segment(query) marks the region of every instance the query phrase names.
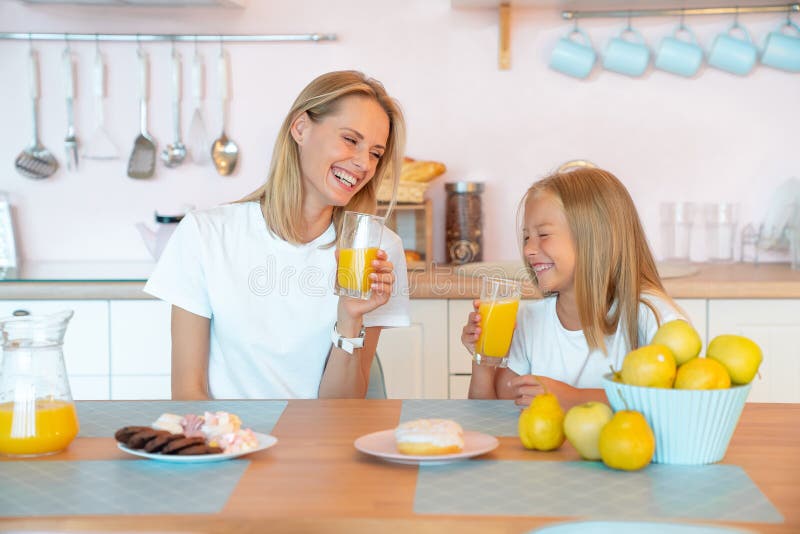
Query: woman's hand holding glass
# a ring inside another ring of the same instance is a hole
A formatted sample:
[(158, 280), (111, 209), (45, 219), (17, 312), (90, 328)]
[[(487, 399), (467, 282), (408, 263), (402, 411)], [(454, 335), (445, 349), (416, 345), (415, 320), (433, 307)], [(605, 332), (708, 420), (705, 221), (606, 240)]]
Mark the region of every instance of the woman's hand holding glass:
[[(371, 292), (367, 300), (340, 296), (339, 303), (339, 315), (340, 321), (348, 318), (359, 319), (365, 314), (370, 312), (387, 303), (391, 295), (395, 279), (394, 266), (392, 262), (388, 260), (388, 255), (384, 250), (378, 249), (376, 257), (371, 263), (373, 272), (368, 275)], [(347, 317), (341, 317), (343, 312)]]

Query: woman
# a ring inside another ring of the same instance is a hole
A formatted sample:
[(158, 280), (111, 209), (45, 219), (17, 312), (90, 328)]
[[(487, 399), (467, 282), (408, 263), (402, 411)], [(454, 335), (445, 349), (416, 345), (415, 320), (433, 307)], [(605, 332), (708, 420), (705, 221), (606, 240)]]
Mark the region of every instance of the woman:
[(385, 228), (372, 280), (372, 297), (365, 301), (333, 295), (336, 260), (334, 246), (344, 211), (375, 212), (377, 188), (384, 179), (397, 183), (404, 149), (405, 125), (401, 110), (379, 82), (352, 70), (320, 75), (299, 94), (279, 131), (266, 184), (239, 202), (188, 214), (177, 228), (144, 290), (172, 304), (172, 395), (174, 399), (364, 397), (381, 327), (409, 325), (406, 268), (402, 244), (396, 234)]

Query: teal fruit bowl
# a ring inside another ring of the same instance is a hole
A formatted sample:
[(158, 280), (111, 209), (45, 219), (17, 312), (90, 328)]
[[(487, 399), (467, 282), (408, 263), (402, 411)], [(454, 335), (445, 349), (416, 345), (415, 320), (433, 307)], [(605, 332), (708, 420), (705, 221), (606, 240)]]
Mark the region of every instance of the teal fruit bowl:
[(628, 385), (613, 381), (611, 373), (603, 376), (603, 386), (613, 411), (629, 409), (643, 413), (657, 440), (653, 463), (692, 465), (715, 463), (723, 459), (750, 390), (751, 384), (716, 390), (682, 390), (644, 387)]

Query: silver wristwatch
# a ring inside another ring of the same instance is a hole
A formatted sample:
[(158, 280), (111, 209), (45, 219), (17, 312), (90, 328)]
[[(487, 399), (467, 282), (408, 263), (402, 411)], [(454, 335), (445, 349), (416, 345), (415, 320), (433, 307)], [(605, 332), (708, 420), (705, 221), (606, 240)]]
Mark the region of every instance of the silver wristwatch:
[(331, 334), (331, 340), (333, 345), (341, 349), (350, 354), (353, 354), (355, 349), (363, 348), (365, 335), (365, 328), (362, 324), (358, 337), (350, 338), (344, 337), (338, 332), (336, 323), (335, 322)]

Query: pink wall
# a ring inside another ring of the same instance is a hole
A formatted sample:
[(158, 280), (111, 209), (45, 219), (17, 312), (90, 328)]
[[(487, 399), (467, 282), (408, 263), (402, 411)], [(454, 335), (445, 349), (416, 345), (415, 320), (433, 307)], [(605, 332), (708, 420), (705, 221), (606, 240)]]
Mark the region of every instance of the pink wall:
[[(163, 203), (186, 202), (202, 207), (238, 198), (263, 182), (276, 130), (296, 92), (316, 75), (334, 69), (357, 68), (383, 81), (404, 106), (409, 126), (408, 155), (446, 162), (449, 173), (434, 186), (437, 257), (443, 259), (443, 181), (479, 180), (487, 183), (484, 196), (486, 261), (517, 257), (514, 212), (519, 198), (530, 183), (568, 159), (587, 158), (615, 172), (628, 185), (656, 251), (660, 245), (658, 205), (663, 200), (739, 201), (744, 222), (764, 219), (772, 190), (789, 177), (800, 176), (798, 141), (800, 76), (759, 67), (745, 79), (707, 68), (698, 79), (686, 80), (658, 71), (636, 80), (599, 71), (582, 83), (547, 69), (548, 51), (568, 27), (555, 9), (513, 11), (511, 71), (497, 69), (497, 16), (494, 10), (452, 10), (449, 0), (336, 0), (298, 0), (279, 2), (251, 0), (246, 10), (31, 6), (6, 1), (0, 4), (0, 31), (146, 33), (338, 33), (338, 42), (315, 44), (230, 44), (234, 93), (228, 131), (244, 154), (235, 177), (221, 178), (210, 167), (184, 166), (174, 170), (158, 167), (156, 180), (138, 182), (125, 177), (127, 159), (139, 127), (134, 43), (106, 43), (101, 46), (111, 64), (107, 125), (124, 156), (113, 162), (83, 161), (80, 173), (66, 173), (63, 163), (63, 139), (66, 128), (60, 56), (64, 43), (35, 43), (41, 55), (43, 88), (40, 128), (43, 143), (58, 155), (63, 168), (47, 181), (32, 181), (15, 174), (13, 159), (30, 142), (30, 123), (25, 42), (0, 41), (0, 106), (4, 118), (0, 132), (0, 189), (9, 191), (21, 217), (20, 239), (23, 257), (36, 260), (147, 259), (148, 254), (132, 224), (150, 219), (154, 207)], [(162, 146), (172, 140), (169, 44), (146, 44), (152, 65), (150, 130)], [(90, 71), (94, 44), (72, 43), (79, 60), (78, 135), (85, 141), (94, 127)], [(725, 17), (694, 18), (689, 21), (704, 46), (731, 21)], [(598, 49), (625, 23), (619, 20), (597, 20), (584, 23)], [(216, 70), (211, 68), (205, 116), (211, 135), (219, 132)], [(634, 21), (652, 45), (671, 30), (676, 21), (652, 18)], [(741, 17), (759, 43), (779, 20), (777, 14)], [(701, 228), (695, 231), (694, 259), (704, 259)], [(187, 80), (192, 44), (179, 44)], [(192, 110), (187, 86), (183, 108), (184, 137)], [(217, 45), (200, 45), (208, 62), (217, 54)]]

